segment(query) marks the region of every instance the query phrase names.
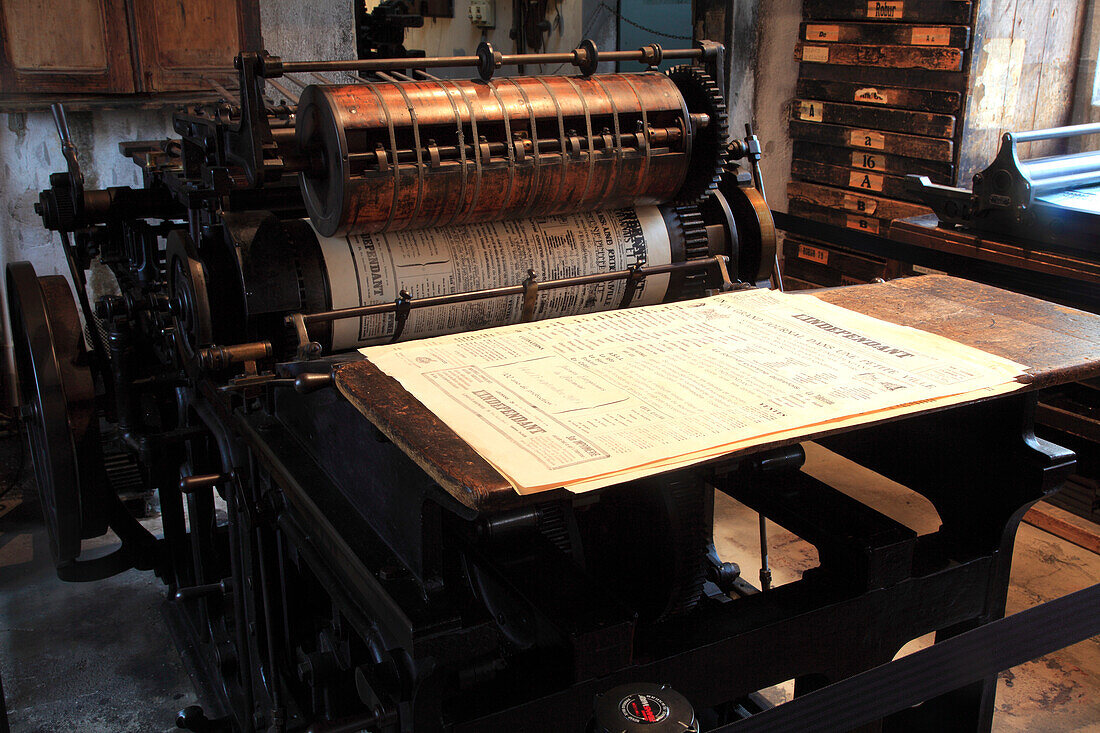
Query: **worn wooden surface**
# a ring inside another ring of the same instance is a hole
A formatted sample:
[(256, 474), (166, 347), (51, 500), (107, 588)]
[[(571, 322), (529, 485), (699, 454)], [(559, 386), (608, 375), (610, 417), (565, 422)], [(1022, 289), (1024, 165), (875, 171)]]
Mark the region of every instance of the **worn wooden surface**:
[(961, 96), (959, 92), (920, 89), (896, 86), (874, 85), (859, 81), (830, 81), (807, 78), (800, 78), (797, 83), (796, 94), (799, 98), (824, 100), (846, 103), (855, 103), (946, 114), (955, 114), (960, 110)]
[[(972, 58), (969, 69), (971, 79), (959, 149), (959, 173), (961, 181), (970, 181), (975, 173), (985, 168), (995, 157), (1002, 132), (1029, 130), (1068, 124), (1077, 69), (1081, 32), (1088, 3), (1083, 0), (984, 0), (979, 6), (974, 28)], [(1046, 141), (1022, 146), (1019, 153), (1025, 158), (1058, 153), (1064, 149), (1065, 141)]]
[[(1100, 317), (993, 288), (945, 276), (927, 276), (818, 292), (820, 299), (879, 318), (933, 332), (1030, 366), (1029, 379), (1033, 387), (1046, 386), (1100, 375)], [(381, 373), (368, 361), (357, 361), (336, 368), (336, 386), (358, 409), (456, 499), (473, 508), (485, 511), (512, 506), (523, 501), (493, 468), (393, 379)], [(748, 454), (769, 447), (820, 437), (830, 431), (809, 431), (802, 436), (743, 451)]]
[(803, 0), (803, 16), (809, 20), (859, 20), (954, 24), (965, 24), (969, 22), (972, 3), (953, 0)]
[(792, 178), (836, 187), (853, 189), (861, 192), (866, 192), (919, 204), (921, 200), (918, 196), (906, 190), (905, 179), (900, 177), (869, 170), (829, 165), (810, 161), (795, 159), (792, 163)]
[(253, 43), (246, 36), (250, 3), (224, 0), (134, 0), (135, 35), (138, 55), (141, 60), (140, 78), (142, 90), (152, 92), (176, 91), (210, 88), (204, 79), (211, 78), (225, 85), (237, 79), (232, 61), (242, 48), (247, 48)]
[(969, 46), (970, 28), (964, 25), (949, 26), (945, 25), (920, 25), (876, 22), (816, 22), (801, 24), (800, 36), (803, 40), (812, 43), (832, 43), (893, 46), (904, 45), (946, 47), (965, 49)]
[(874, 152), (882, 152), (907, 157), (952, 163), (954, 146), (951, 140), (916, 136), (887, 131), (827, 124), (823, 122), (807, 122), (799, 120), (791, 120), (789, 127), (791, 139), (808, 141), (829, 145), (847, 147)]
[(851, 67), (818, 63), (809, 63), (804, 61), (800, 66), (800, 78), (828, 81), (855, 82), (867, 85), (880, 85), (932, 90), (963, 92), (967, 87), (967, 75), (963, 72), (934, 71), (923, 69), (902, 69), (874, 66)]
[(809, 99), (795, 99), (790, 113), (792, 120), (833, 124), (939, 138), (951, 138), (955, 129), (955, 116), (858, 104), (851, 104)]
[[(788, 202), (788, 214), (841, 227), (883, 236), (888, 233), (891, 220), (865, 214), (859, 214), (836, 208), (830, 208), (807, 202), (799, 199), (791, 198)], [(819, 283), (819, 285), (835, 285), (841, 283)]]
[(902, 201), (898, 201), (851, 190), (847, 190), (798, 181), (793, 181), (788, 184), (787, 191), (789, 198), (803, 201), (820, 206), (839, 209), (846, 212), (875, 217), (886, 220), (924, 216), (933, 213), (926, 207)]
[(784, 241), (782, 251), (782, 269), (785, 284), (788, 274), (822, 288), (873, 282), (876, 278), (891, 279), (899, 275), (885, 258), (869, 256), (849, 251), (839, 247), (811, 241), (802, 241), (788, 236)]
[(82, 92), (91, 93), (129, 93), (135, 91), (135, 80), (131, 63), (129, 25), (125, 0), (3, 0), (0, 4), (0, 93)]
[(807, 42), (796, 44), (794, 60), (850, 66), (882, 66), (903, 69), (917, 68), (940, 71), (959, 71), (962, 67), (963, 53), (961, 49), (942, 47), (890, 46), (846, 44), (835, 43), (825, 44)]
[(1024, 247), (978, 233), (949, 228), (939, 227), (936, 216), (924, 216), (895, 222), (890, 233), (893, 239), (931, 249), (1038, 273), (1067, 278), (1100, 286), (1100, 264), (1060, 253), (1044, 251)]
[(885, 173), (902, 177), (908, 174), (915, 174), (928, 176), (935, 182), (949, 185), (953, 179), (953, 167), (947, 163), (908, 158), (872, 151), (851, 149), (811, 143), (803, 141), (794, 141), (792, 158), (830, 165), (851, 167), (878, 173)]

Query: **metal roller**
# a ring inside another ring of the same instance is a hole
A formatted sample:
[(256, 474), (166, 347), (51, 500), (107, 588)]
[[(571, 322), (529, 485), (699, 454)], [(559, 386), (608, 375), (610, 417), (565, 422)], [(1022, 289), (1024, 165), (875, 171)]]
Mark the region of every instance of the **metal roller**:
[(676, 198), (691, 170), (694, 137), (700, 130), (725, 128), (704, 105), (691, 110), (676, 80), (658, 72), (630, 74), (499, 78), (491, 80), (383, 82), (345, 86), (309, 86), (301, 96), (297, 117), (297, 142), (311, 163), (301, 174), (301, 188), (313, 224), (323, 236), (411, 229), (662, 203)]

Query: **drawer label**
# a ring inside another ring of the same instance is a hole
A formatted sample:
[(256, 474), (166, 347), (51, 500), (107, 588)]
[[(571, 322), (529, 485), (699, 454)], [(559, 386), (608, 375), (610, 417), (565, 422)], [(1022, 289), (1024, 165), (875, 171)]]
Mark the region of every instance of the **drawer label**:
[(813, 247), (803, 244), (799, 244), (798, 249), (798, 258), (807, 260), (824, 265), (827, 265), (829, 257), (829, 252), (824, 249)]
[(822, 103), (817, 101), (804, 101), (799, 101), (799, 118), (804, 121), (822, 122)]
[(884, 155), (879, 155), (857, 151), (852, 151), (851, 162), (853, 167), (869, 170), (883, 170), (886, 166), (886, 159)]
[(950, 42), (951, 29), (946, 27), (913, 27), (911, 34), (911, 44), (925, 46), (947, 46)]
[(877, 219), (862, 217), (856, 215), (848, 214), (846, 224), (847, 228), (864, 231), (875, 234), (879, 234), (879, 220)]
[(892, 0), (884, 0), (880, 1), (872, 1), (867, 3), (867, 17), (871, 19), (886, 20), (901, 20), (904, 10), (904, 2)]
[(805, 33), (805, 40), (817, 42), (835, 42), (839, 40), (839, 26), (835, 25), (807, 25)]
[(881, 133), (869, 130), (852, 130), (849, 134), (849, 143), (852, 147), (867, 148), (881, 150), (885, 150), (885, 136)]
[(877, 201), (864, 198), (849, 194), (845, 194), (843, 200), (843, 207), (847, 210), (869, 215), (874, 213), (877, 207)]
[(852, 171), (849, 177), (849, 187), (862, 189), (877, 192), (881, 192), (883, 187), (883, 176), (871, 173)]
[(882, 104), (890, 104), (890, 99), (887, 91), (871, 87), (857, 89), (854, 95), (854, 101), (863, 103)]
[(807, 62), (820, 63), (827, 63), (829, 59), (829, 47), (825, 46), (818, 46), (804, 45), (802, 51), (802, 60)]

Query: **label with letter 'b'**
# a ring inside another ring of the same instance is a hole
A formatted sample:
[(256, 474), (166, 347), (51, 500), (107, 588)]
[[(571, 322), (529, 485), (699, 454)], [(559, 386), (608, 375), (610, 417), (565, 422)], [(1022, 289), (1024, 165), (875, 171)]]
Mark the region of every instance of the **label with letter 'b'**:
[(848, 214), (846, 224), (847, 228), (864, 231), (875, 234), (879, 234), (879, 221), (880, 220)]

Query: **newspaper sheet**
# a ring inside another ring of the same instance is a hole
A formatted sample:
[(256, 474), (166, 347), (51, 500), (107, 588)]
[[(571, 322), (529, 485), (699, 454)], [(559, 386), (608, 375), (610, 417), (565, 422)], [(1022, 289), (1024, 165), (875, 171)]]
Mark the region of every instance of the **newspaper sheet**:
[(521, 494), (562, 486), (579, 492), (705, 460), (731, 451), (809, 432), (809, 428), (850, 425), (1007, 392), (1022, 386), (1017, 380), (1027, 367), (929, 333), (885, 322), (823, 302), (812, 296), (757, 290), (724, 294), (697, 300), (572, 317), (361, 350), (379, 369), (393, 377), (506, 477)]
[[(334, 309), (394, 301), (403, 288), (416, 298), (520, 284), (532, 269), (540, 281), (624, 269), (636, 264), (662, 265), (671, 262), (671, 248), (666, 227), (656, 206), (509, 221), (487, 222), (464, 226), (334, 237), (320, 237)], [(523, 300), (520, 296), (482, 300), (410, 311), (401, 339), (411, 339), (518, 322)], [(540, 292), (536, 319), (593, 312), (618, 306), (625, 292), (626, 281), (618, 281)], [(334, 350), (339, 351), (390, 340), (394, 331), (394, 314), (334, 321)], [(663, 301), (670, 277), (666, 274), (646, 278), (633, 297), (633, 305), (652, 305)]]

